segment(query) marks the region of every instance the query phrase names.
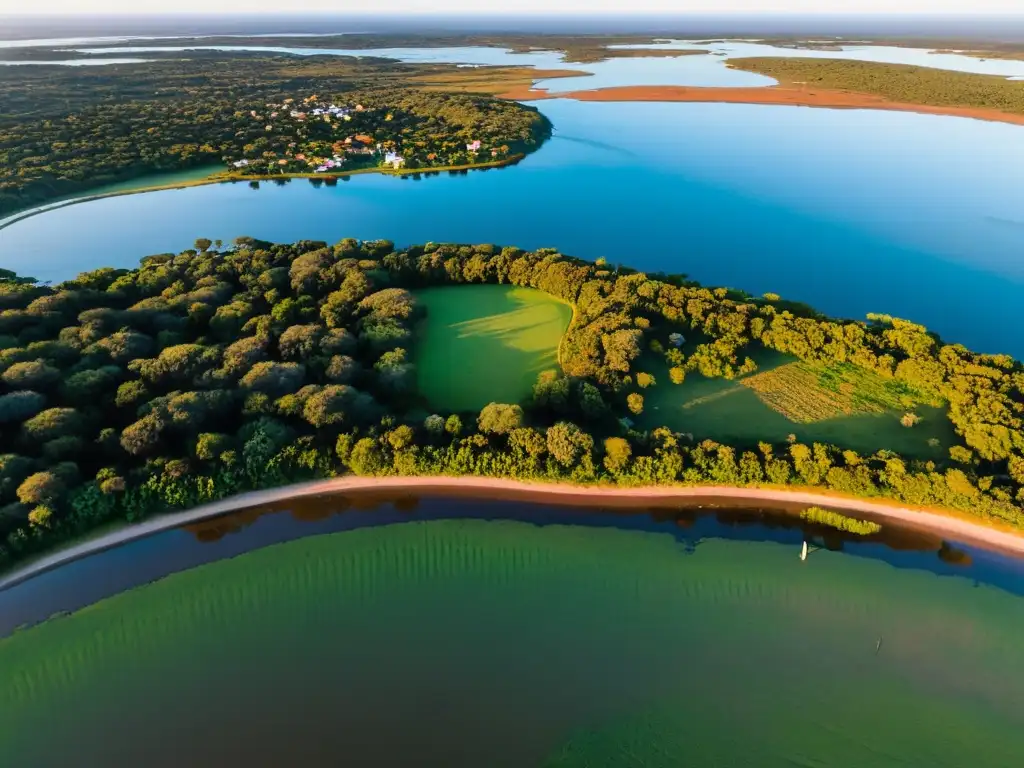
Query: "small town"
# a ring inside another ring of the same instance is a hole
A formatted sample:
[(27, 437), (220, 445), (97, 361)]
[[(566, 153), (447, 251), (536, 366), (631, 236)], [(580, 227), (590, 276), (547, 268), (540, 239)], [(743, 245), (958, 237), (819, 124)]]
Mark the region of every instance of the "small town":
[(299, 100), (287, 99), (280, 103), (267, 103), (264, 110), (249, 110), (249, 119), (265, 123), (266, 136), (244, 146), (244, 157), (226, 160), (235, 171), (244, 175), (265, 176), (280, 174), (336, 174), (377, 168), (392, 171), (469, 166), (503, 161), (510, 156), (510, 147), (504, 143), (491, 145), (474, 136), (465, 140), (438, 133), (433, 120), (402, 110), (385, 107), (372, 107), (357, 103), (340, 105), (312, 95)]

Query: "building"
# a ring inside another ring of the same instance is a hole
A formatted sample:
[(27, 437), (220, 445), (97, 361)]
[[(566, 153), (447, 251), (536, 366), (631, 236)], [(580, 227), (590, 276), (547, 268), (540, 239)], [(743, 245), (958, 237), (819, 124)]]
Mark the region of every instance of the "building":
[(390, 165), (394, 168), (398, 169), (404, 166), (405, 160), (404, 158), (395, 152), (387, 152), (384, 159), (385, 164)]
[(482, 144), (480, 140), (476, 140), (466, 145), (467, 151), (473, 152), (480, 151)]
[(669, 335), (669, 340), (672, 345), (677, 348), (681, 347), (685, 342), (684, 336), (680, 333), (673, 333)]

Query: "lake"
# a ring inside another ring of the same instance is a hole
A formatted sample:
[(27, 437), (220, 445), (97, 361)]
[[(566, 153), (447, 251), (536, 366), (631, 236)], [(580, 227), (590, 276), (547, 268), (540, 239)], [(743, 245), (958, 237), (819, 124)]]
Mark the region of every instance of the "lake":
[(1024, 752), (1024, 659), (1019, 644), (1024, 628), (1022, 563), (895, 529), (869, 543), (832, 540), (801, 563), (799, 523), (753, 510), (663, 510), (629, 515), (511, 501), (355, 497), (305, 500), (172, 531), (88, 558), (0, 593), (0, 617), (36, 622), (57, 609), (72, 613), (0, 639), (0, 763), (27, 768), (56, 765), (247, 766), (312, 765), (576, 766), (867, 766), (1014, 766)]
[(228, 241), (242, 234), (280, 242), (300, 239), (389, 238), (402, 245), (430, 241), (495, 242), (529, 248), (551, 246), (570, 254), (654, 271), (683, 272), (707, 284), (732, 286), (758, 294), (771, 290), (836, 315), (861, 318), (868, 312), (886, 312), (924, 323), (947, 338), (981, 350), (1024, 356), (1022, 285), (1024, 281), (1024, 154), (1018, 150), (1024, 130), (1017, 126), (938, 116), (864, 110), (835, 110), (735, 104), (634, 103), (606, 104), (557, 99), (539, 103), (556, 127), (555, 138), (515, 167), (424, 179), (360, 176), (318, 189), (308, 182), (218, 185), (91, 201), (28, 218), (0, 231), (0, 266), (53, 281), (101, 266), (133, 267), (144, 254), (183, 250), (199, 236)]

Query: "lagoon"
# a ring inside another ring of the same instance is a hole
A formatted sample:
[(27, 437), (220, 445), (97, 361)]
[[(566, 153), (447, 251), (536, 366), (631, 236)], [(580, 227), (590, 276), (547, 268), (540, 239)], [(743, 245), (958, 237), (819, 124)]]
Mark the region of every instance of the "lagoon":
[[(0, 762), (22, 766), (132, 764), (171, 766), (323, 764), (341, 758), (359, 765), (544, 766), (622, 765), (627, 753), (644, 766), (751, 764), (769, 768), (794, 765), (937, 767), (1013, 765), (1024, 749), (1024, 659), (1019, 652), (1024, 584), (1020, 562), (910, 534), (839, 547), (839, 534), (801, 563), (799, 523), (750, 510), (662, 511), (624, 515), (519, 502), (323, 497), (201, 524), (102, 553), (0, 593), (0, 617), (19, 613), (32, 623), (58, 608), (72, 613), (0, 639)], [(118, 739), (109, 738), (109, 723), (118, 723)]]
[(839, 316), (862, 318), (867, 312), (886, 312), (924, 323), (948, 338), (980, 350), (1024, 355), (1024, 342), (1017, 330), (1024, 322), (1024, 221), (1017, 202), (1024, 197), (1024, 154), (1018, 150), (1024, 130), (1017, 126), (930, 115), (862, 110), (838, 110), (738, 104), (590, 103), (559, 99), (540, 103), (555, 125), (555, 138), (515, 167), (419, 179), (365, 175), (318, 188), (307, 182), (217, 185), (90, 201), (21, 220), (0, 231), (0, 266), (54, 281), (100, 266), (132, 267), (145, 254), (183, 250), (198, 236), (228, 241), (242, 234), (275, 241), (389, 238), (400, 244), (432, 241), (493, 242), (530, 248), (552, 246), (570, 254), (652, 271), (683, 272), (707, 284), (733, 286), (756, 294), (773, 291)]

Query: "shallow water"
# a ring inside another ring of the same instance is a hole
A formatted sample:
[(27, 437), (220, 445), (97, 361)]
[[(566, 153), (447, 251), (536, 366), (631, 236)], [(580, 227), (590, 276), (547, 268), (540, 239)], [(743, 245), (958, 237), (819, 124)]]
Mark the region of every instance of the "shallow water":
[(674, 41), (663, 43), (611, 46), (624, 49), (685, 49), (707, 51), (710, 55), (692, 55), (673, 58), (651, 57), (613, 59), (594, 63), (564, 62), (562, 53), (555, 51), (535, 51), (519, 53), (503, 48), (479, 46), (423, 48), (334, 49), (281, 46), (120, 46), (75, 49), (77, 53), (100, 54), (134, 54), (174, 51), (241, 51), (308, 56), (360, 56), (389, 58), (411, 63), (450, 63), (479, 66), (530, 66), (544, 70), (574, 70), (591, 73), (585, 78), (539, 79), (536, 87), (559, 93), (576, 90), (633, 85), (679, 85), (709, 87), (751, 87), (775, 85), (776, 81), (770, 77), (728, 68), (725, 63), (731, 58), (761, 56), (846, 59), (922, 66), (970, 73), (999, 75), (1005, 77), (1024, 76), (1024, 61), (979, 58), (953, 53), (935, 53), (930, 50), (889, 46), (844, 46), (838, 51), (786, 48), (761, 43), (741, 41), (715, 42)]
[(99, 66), (119, 64), (133, 64), (146, 63), (151, 60), (138, 58), (92, 58), (86, 59), (44, 60), (32, 60), (16, 61), (0, 60), (0, 66)]
[(681, 272), (708, 284), (729, 285), (758, 294), (770, 290), (836, 315), (861, 318), (868, 312), (885, 312), (923, 322), (949, 339), (983, 350), (1024, 355), (1024, 342), (1017, 330), (1024, 322), (1024, 221), (1017, 202), (1024, 197), (1024, 153), (1019, 152), (1022, 127), (956, 118), (865, 110), (835, 110), (735, 104), (597, 103), (555, 100), (540, 103), (556, 127), (555, 138), (515, 167), (421, 179), (363, 176), (317, 188), (302, 180), (282, 186), (219, 185), (92, 201), (31, 217), (0, 231), (0, 266), (54, 281), (100, 266), (133, 267), (143, 255), (185, 249), (199, 236), (229, 241), (242, 234), (279, 242), (301, 239), (390, 238), (400, 245), (431, 241), (493, 242), (529, 248), (551, 246), (570, 254), (654, 271)]
[[(1023, 599), (1005, 589), (1024, 587), (1019, 565), (977, 552), (975, 561), (955, 568), (907, 538), (898, 552), (879, 544), (848, 544), (848, 554), (819, 549), (804, 563), (796, 557), (802, 532), (757, 524), (736, 530), (729, 512), (713, 518), (665, 513), (624, 517), (514, 503), (431, 500), (378, 507), (322, 499), (310, 506), (156, 537), (79, 563), (0, 595), (0, 606), (22, 591), (38, 602), (47, 591), (134, 571), (137, 580), (168, 551), (178, 551), (177, 564), (210, 561), (0, 641), (0, 763), (24, 766), (298, 764), (521, 766), (646, 765), (1009, 766), (1024, 756), (1024, 657), (1019, 652)], [(987, 573), (1004, 587), (974, 580)]]

